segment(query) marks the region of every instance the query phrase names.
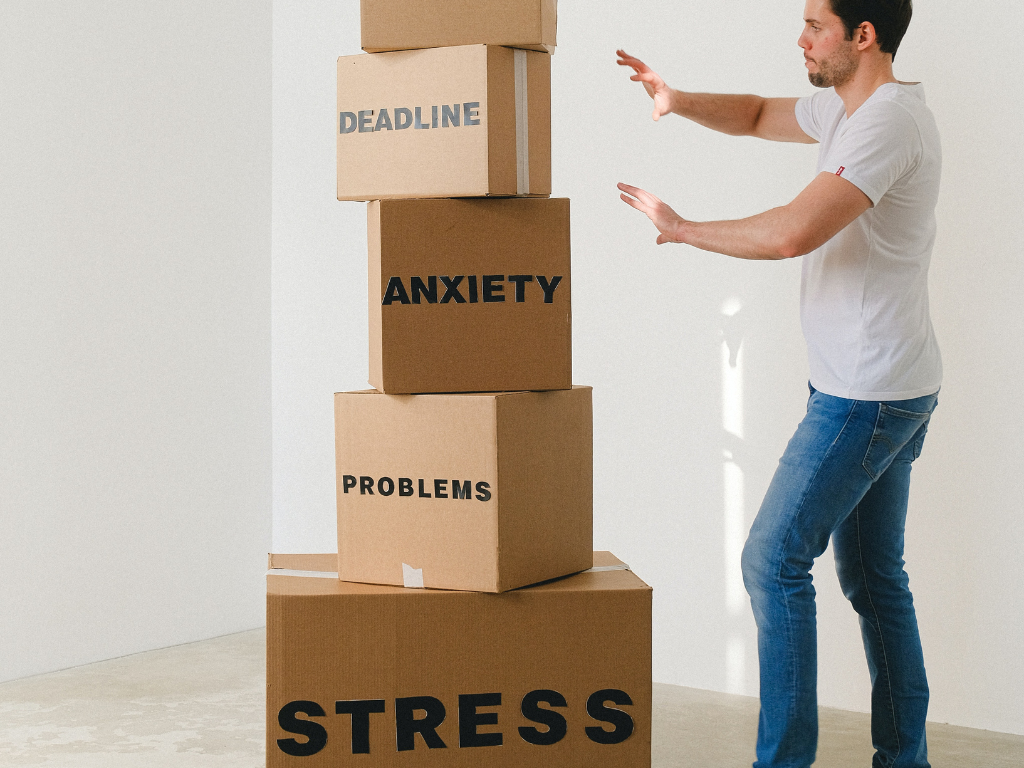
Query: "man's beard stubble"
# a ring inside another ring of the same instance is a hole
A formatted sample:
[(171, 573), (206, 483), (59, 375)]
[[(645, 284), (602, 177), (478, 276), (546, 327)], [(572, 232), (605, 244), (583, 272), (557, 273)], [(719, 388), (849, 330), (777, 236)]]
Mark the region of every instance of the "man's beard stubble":
[(809, 72), (808, 77), (811, 84), (819, 88), (825, 88), (842, 86), (852, 78), (857, 70), (858, 64), (857, 59), (845, 51), (840, 51), (829, 58), (817, 62), (820, 70), (815, 73)]

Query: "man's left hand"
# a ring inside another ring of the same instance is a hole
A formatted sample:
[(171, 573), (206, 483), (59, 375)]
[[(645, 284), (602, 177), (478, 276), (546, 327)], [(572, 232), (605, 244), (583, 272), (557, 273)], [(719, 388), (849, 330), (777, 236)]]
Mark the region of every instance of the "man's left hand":
[(660, 233), (657, 239), (657, 244), (672, 243), (683, 243), (680, 230), (686, 220), (681, 217), (669, 206), (655, 196), (639, 188), (619, 182), (617, 186), (621, 193), (620, 198), (630, 206), (644, 213), (652, 222)]

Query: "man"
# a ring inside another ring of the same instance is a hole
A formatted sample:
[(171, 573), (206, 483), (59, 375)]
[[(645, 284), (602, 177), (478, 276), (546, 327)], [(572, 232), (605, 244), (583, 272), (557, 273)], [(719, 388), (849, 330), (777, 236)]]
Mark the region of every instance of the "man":
[(911, 462), (919, 455), (941, 381), (941, 361), (928, 313), (927, 274), (933, 242), (941, 159), (938, 133), (920, 84), (901, 83), (893, 77), (892, 62), (911, 17), (911, 0), (806, 0), (804, 29), (799, 39), (811, 84), (824, 89), (804, 99), (686, 93), (672, 89), (644, 63), (620, 50), (618, 64), (629, 66), (654, 100), (654, 120), (672, 112), (724, 133), (820, 145), (817, 175), (791, 203), (742, 220), (690, 222), (645, 190), (619, 183), (622, 200), (646, 214), (659, 230), (658, 243), (682, 243), (739, 258), (776, 259), (802, 256), (801, 318), (810, 361), (810, 394), (807, 413), (787, 447), (750, 532), (742, 557), (743, 575), (758, 627), (761, 703), (755, 768), (804, 768), (814, 762), (817, 740), (815, 607), (810, 568), (832, 538), (840, 585), (859, 615), (872, 685), (872, 732), (875, 768), (927, 768), (925, 730), (928, 690), (914, 609), (902, 558)]

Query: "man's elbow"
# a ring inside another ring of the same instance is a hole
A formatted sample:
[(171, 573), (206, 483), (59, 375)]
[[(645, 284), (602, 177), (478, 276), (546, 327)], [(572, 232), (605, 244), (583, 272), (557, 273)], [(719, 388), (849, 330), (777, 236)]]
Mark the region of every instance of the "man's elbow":
[(772, 251), (772, 258), (778, 260), (794, 258), (808, 254), (817, 247), (812, 241), (801, 233), (786, 233), (778, 239)]
[(738, 131), (736, 135), (748, 136), (758, 138), (767, 138), (762, 129), (762, 118), (764, 114), (766, 101), (761, 99), (753, 113), (749, 122), (742, 131)]
[[(790, 215), (780, 220), (776, 232), (774, 250), (778, 259), (788, 259), (806, 255), (824, 245), (835, 233), (828, 231), (812, 222)], [(784, 207), (783, 211), (788, 212)]]

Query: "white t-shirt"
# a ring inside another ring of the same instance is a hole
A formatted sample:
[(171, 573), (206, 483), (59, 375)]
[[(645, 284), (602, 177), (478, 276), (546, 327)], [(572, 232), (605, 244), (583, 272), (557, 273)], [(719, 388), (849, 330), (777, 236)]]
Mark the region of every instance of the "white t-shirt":
[(809, 356), (811, 385), (828, 395), (861, 400), (903, 400), (938, 392), (942, 375), (941, 357), (930, 320), (927, 279), (936, 228), (934, 211), (937, 200), (941, 167), (940, 137), (920, 84), (887, 83), (879, 87), (847, 120), (843, 100), (830, 88), (798, 100), (795, 113), (802, 130), (821, 143), (817, 171), (834, 173), (853, 183), (868, 196), (874, 205), (825, 244), (803, 258), (801, 294), (801, 319)]

